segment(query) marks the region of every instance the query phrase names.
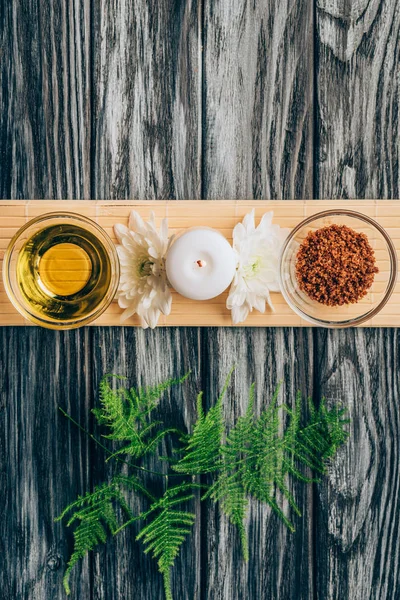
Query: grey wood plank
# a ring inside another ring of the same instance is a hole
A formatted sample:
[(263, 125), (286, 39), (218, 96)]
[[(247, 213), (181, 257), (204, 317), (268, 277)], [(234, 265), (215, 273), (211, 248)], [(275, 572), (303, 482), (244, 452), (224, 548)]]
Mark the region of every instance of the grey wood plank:
[(321, 599), (387, 600), (400, 597), (400, 572), (398, 534), (400, 509), (399, 490), (400, 486), (399, 453), (400, 426), (399, 411), (400, 389), (399, 362), (400, 339), (397, 329), (350, 329), (346, 331), (318, 331), (315, 350), (319, 363), (319, 392), (333, 402), (342, 402), (348, 409), (351, 420), (349, 443), (340, 450), (339, 455), (329, 469), (329, 476), (318, 488), (316, 508), (316, 546), (323, 550), (316, 555), (317, 597)]
[[(330, 332), (314, 331), (316, 353), (319, 363), (316, 373), (320, 394), (324, 394), (333, 401), (343, 401), (348, 408), (352, 419), (350, 440), (330, 469), (329, 479), (318, 488), (315, 518), (315, 544), (325, 550), (317, 553), (316, 580), (317, 597), (323, 599), (386, 599), (399, 597), (400, 580), (397, 535), (399, 509), (398, 424), (399, 397), (398, 356), (399, 343), (397, 330), (358, 330)], [(316, 70), (316, 86), (318, 103), (316, 152), (316, 197), (381, 198), (399, 197), (399, 129), (398, 110), (399, 88), (399, 44), (400, 16), (397, 2), (390, 0), (366, 2), (323, 2), (317, 7)]]
[(278, 2), (248, 2), (244, 0), (204, 2), (204, 65), (203, 69), (204, 101), (203, 109), (205, 114), (203, 192), (205, 198), (266, 198), (271, 199), (294, 198), (312, 198), (313, 156), (312, 146), (313, 108), (313, 2), (285, 0)]
[(93, 193), (95, 198), (183, 199), (200, 198), (201, 143), (199, 98), (201, 70), (199, 59), (200, 44), (197, 0), (167, 0), (154, 4), (140, 0), (114, 1), (102, 0), (95, 3), (94, 16), (94, 140), (95, 153), (93, 178), (94, 188)]
[[(205, 116), (203, 148), (204, 164), (202, 189), (204, 198), (310, 198), (313, 192), (313, 146), (312, 133), (313, 111), (313, 23), (312, 4), (307, 2), (251, 3), (240, 0), (226, 2), (222, 1), (204, 3), (203, 111)], [(204, 509), (203, 558), (205, 580), (202, 598), (215, 600), (313, 598), (312, 494), (309, 489), (294, 485), (294, 492), (305, 518), (297, 524), (297, 534), (291, 535), (269, 510), (256, 504), (251, 504), (249, 518), (250, 563), (246, 565), (241, 561), (238, 541), (234, 531), (212, 505)], [(311, 393), (313, 376), (312, 353), (312, 338), (309, 331), (283, 330), (220, 329), (205, 331), (203, 346), (208, 402), (214, 400), (232, 363), (236, 363), (237, 371), (233, 391), (225, 403), (229, 421), (243, 413), (250, 383), (255, 380), (258, 385), (257, 407), (268, 401), (280, 377), (285, 374), (286, 388), (292, 392), (298, 386)]]
[[(95, 392), (103, 373), (113, 373), (127, 376), (131, 386), (153, 385), (172, 377), (178, 377), (192, 369), (190, 379), (180, 388), (174, 388), (161, 399), (157, 415), (166, 425), (188, 430), (193, 424), (196, 417), (196, 397), (200, 387), (201, 358), (200, 351), (200, 330), (195, 328), (162, 328), (152, 331), (127, 328), (92, 328), (93, 351), (93, 385)], [(134, 525), (94, 552), (94, 577), (93, 599), (118, 600), (122, 598), (139, 598), (143, 600), (164, 600), (163, 583), (155, 562), (149, 555), (144, 555), (142, 543), (134, 541), (139, 529)], [(200, 548), (200, 505), (198, 496), (191, 506), (197, 517), (192, 534), (184, 543), (173, 570), (172, 583), (174, 598), (181, 600), (192, 600), (200, 598), (201, 553)], [(96, 452), (93, 461), (94, 483), (98, 483), (120, 466), (109, 463), (105, 467), (103, 454)], [(155, 495), (163, 494), (165, 482), (161, 476), (149, 475), (143, 479)], [(133, 510), (145, 510), (147, 503), (133, 493), (130, 499)], [(165, 464), (153, 458), (149, 464), (150, 469), (165, 472)], [(169, 441), (159, 447), (163, 454), (171, 456), (171, 445)]]
[[(275, 514), (271, 514), (270, 509), (256, 502), (251, 502), (248, 517), (248, 532), (250, 559), (247, 565), (242, 559), (239, 539), (236, 531), (220, 513), (217, 507), (210, 502), (204, 509), (203, 550), (203, 599), (215, 600), (270, 600), (313, 599), (312, 491), (310, 487), (293, 481), (291, 489), (303, 514), (303, 518), (294, 518), (296, 533), (290, 533)], [(279, 381), (284, 380), (281, 400), (291, 405), (299, 388), (305, 395), (313, 395), (313, 349), (311, 329), (246, 329), (209, 328), (205, 333), (203, 344), (203, 363), (205, 367), (205, 397), (209, 407), (214, 404), (230, 368), (236, 366), (231, 385), (224, 404), (226, 418), (230, 427), (243, 414), (247, 405), (249, 388), (252, 382), (256, 382), (256, 412), (267, 406)]]
[(364, 1), (319, 0), (317, 8), (316, 69), (316, 98), (318, 102), (316, 158), (316, 195), (322, 198), (399, 198), (399, 137), (400, 133), (399, 114), (400, 72), (399, 50), (400, 30), (400, 16), (397, 0), (378, 0)]
[[(40, 600), (65, 598), (62, 582), (66, 561), (71, 551), (71, 535), (62, 524), (53, 522), (67, 504), (89, 489), (89, 456), (88, 439), (80, 434), (58, 410), (60, 404), (87, 427), (91, 399), (90, 364), (91, 350), (88, 330), (65, 332), (55, 332), (33, 327), (19, 328), (4, 328), (0, 329), (1, 348), (0, 353), (0, 469), (1, 478), (0, 503), (3, 512), (0, 524), (0, 551), (1, 557), (0, 580), (1, 597), (5, 600)], [(72, 574), (73, 598), (90, 598), (90, 580), (87, 559)]]
[[(200, 8), (196, 0), (183, 3), (171, 0), (154, 5), (137, 0), (110, 2), (103, 0), (94, 6), (93, 144), (94, 150), (92, 181), (94, 198), (192, 199), (201, 197), (201, 127), (200, 86), (201, 76), (199, 16)], [(167, 396), (164, 415), (170, 423), (178, 421), (188, 428), (195, 418), (195, 391), (200, 377), (199, 330), (158, 329), (154, 332), (126, 329), (97, 329), (93, 331), (94, 357), (94, 389), (103, 371), (123, 369), (133, 384), (153, 383), (191, 367), (194, 373), (189, 395), (175, 392)], [(96, 554), (93, 574), (95, 598), (134, 597), (152, 600), (164, 598), (162, 580), (152, 559), (143, 555), (142, 547), (135, 540), (136, 529), (132, 528)], [(200, 587), (200, 522), (198, 518), (192, 539), (183, 545), (182, 554), (173, 575), (173, 587), (176, 598), (198, 599)], [(96, 479), (108, 474), (95, 457)], [(161, 484), (150, 480), (158, 492), (162, 492)], [(194, 511), (200, 516), (199, 500), (194, 503)], [(121, 556), (127, 559), (121, 564)]]
[(90, 151), (91, 135), (90, 118), (91, 114), (90, 71), (90, 3), (77, 0), (66, 2), (59, 0), (17, 0), (3, 3), (0, 12), (1, 79), (0, 174), (0, 198), (90, 198)]

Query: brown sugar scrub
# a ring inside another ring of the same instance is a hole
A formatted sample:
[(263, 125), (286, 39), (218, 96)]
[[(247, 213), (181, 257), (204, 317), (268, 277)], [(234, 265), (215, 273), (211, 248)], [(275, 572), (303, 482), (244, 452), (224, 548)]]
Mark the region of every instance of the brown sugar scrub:
[(345, 225), (339, 225), (333, 224), (309, 233), (300, 246), (297, 254), (296, 267), (296, 276), (300, 289), (306, 293), (311, 299), (328, 306), (338, 306), (355, 303), (364, 297), (374, 281), (374, 276), (379, 270), (376, 265), (375, 255), (366, 235), (358, 232)]

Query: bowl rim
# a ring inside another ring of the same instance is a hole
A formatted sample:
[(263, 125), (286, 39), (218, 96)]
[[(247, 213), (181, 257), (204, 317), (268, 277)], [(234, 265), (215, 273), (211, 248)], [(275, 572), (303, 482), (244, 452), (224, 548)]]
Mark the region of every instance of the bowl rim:
[[(397, 281), (398, 265), (397, 251), (391, 238), (385, 229), (374, 219), (360, 212), (349, 209), (337, 208), (333, 208), (310, 215), (304, 219), (294, 227), (288, 235), (282, 247), (279, 262), (279, 278), (280, 290), (285, 300), (293, 311), (305, 320), (312, 324), (322, 327), (335, 329), (353, 327), (360, 325), (376, 316), (387, 303), (391, 296)], [(385, 294), (379, 304), (361, 316), (341, 321), (333, 321), (314, 318), (303, 311), (296, 305), (292, 301), (287, 292), (283, 279), (283, 263), (286, 250), (298, 231), (315, 220), (329, 216), (334, 216), (337, 215), (343, 215), (356, 218), (370, 225), (381, 233), (387, 245), (391, 266), (389, 279)]]
[[(6, 249), (3, 260), (2, 271), (2, 277), (5, 290), (10, 301), (16, 310), (26, 319), (31, 323), (48, 329), (57, 330), (70, 330), (88, 325), (102, 315), (114, 299), (118, 289), (120, 278), (120, 263), (116, 247), (109, 235), (103, 228), (90, 218), (75, 212), (69, 211), (52, 211), (32, 218), (28, 222), (21, 226), (11, 239)], [(89, 225), (94, 228), (102, 239), (99, 241), (106, 247), (107, 253), (112, 255), (111, 259), (113, 263), (113, 274), (111, 278), (109, 287), (103, 299), (110, 294), (110, 299), (105, 302), (99, 309), (92, 314), (83, 318), (74, 319), (58, 322), (42, 319), (32, 314), (21, 304), (15, 295), (8, 275), (12, 253), (17, 242), (23, 233), (31, 227), (41, 222), (58, 218), (67, 220), (74, 220)]]

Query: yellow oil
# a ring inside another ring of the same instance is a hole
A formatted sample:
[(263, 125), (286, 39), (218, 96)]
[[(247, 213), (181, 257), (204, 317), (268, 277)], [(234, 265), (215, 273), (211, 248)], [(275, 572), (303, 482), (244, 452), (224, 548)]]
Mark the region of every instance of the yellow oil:
[(107, 252), (102, 244), (93, 233), (75, 225), (63, 224), (48, 227), (34, 234), (25, 244), (19, 254), (17, 264), (17, 278), (21, 292), (35, 314), (52, 318), (56, 321), (71, 320), (91, 314), (103, 299), (109, 287), (111, 279), (111, 264)]
[(90, 258), (84, 250), (75, 244), (67, 243), (62, 243), (52, 247), (44, 254), (39, 263), (39, 276), (45, 288), (55, 295), (62, 296), (70, 296), (77, 293), (82, 289), (89, 279), (92, 271)]

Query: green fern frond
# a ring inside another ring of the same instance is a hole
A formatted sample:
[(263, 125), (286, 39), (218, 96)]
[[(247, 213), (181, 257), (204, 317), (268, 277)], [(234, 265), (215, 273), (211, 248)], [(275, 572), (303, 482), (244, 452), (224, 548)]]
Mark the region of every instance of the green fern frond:
[[(318, 451), (324, 463), (321, 473), (325, 472), (326, 461), (334, 456), (339, 448), (347, 441), (349, 434), (345, 426), (350, 423), (350, 419), (345, 416), (348, 411), (344, 408), (336, 405), (329, 409), (327, 406), (326, 398), (323, 397), (317, 410), (314, 406), (311, 397), (308, 400), (311, 416), (309, 425), (303, 429), (302, 435), (312, 442), (318, 442)], [(313, 434), (316, 429), (318, 434)]]
[(200, 392), (197, 397), (197, 420), (194, 426), (193, 434), (188, 438), (184, 456), (177, 464), (173, 465), (173, 469), (177, 472), (192, 475), (203, 474), (216, 471), (220, 465), (220, 450), (225, 427), (223, 415), (223, 399), (225, 395), (232, 375), (233, 370), (232, 368), (227, 377), (221, 393), (215, 405), (205, 415), (202, 402), (203, 398), (203, 392)]
[(211, 497), (215, 502), (219, 502), (222, 510), (233, 524), (238, 526), (242, 543), (244, 556), (247, 557), (247, 543), (244, 524), (249, 496), (268, 504), (291, 531), (294, 527), (279, 503), (285, 499), (295, 514), (300, 515), (300, 510), (290, 489), (290, 477), (306, 482), (315, 480), (303, 471), (305, 466), (317, 473), (324, 473), (326, 462), (346, 440), (348, 435), (344, 428), (347, 421), (343, 410), (335, 409), (329, 410), (323, 400), (317, 409), (309, 398), (308, 403), (310, 416), (308, 422), (302, 425), (303, 402), (300, 393), (297, 394), (293, 408), (278, 405), (279, 385), (275, 391), (270, 404), (257, 418), (254, 411), (254, 385), (250, 387), (249, 402), (245, 415), (239, 418), (234, 428), (226, 436), (221, 400), (205, 414), (201, 405), (198, 409), (198, 418), (186, 447), (186, 454), (178, 464), (173, 467), (177, 472), (189, 474), (215, 472), (215, 480), (203, 497)]
[(125, 442), (124, 446), (111, 455), (109, 459), (122, 454), (127, 454), (136, 459), (148, 453), (154, 452), (159, 442), (168, 434), (178, 430), (170, 428), (160, 431), (154, 436), (153, 430), (163, 424), (159, 421), (149, 421), (149, 417), (152, 411), (157, 407), (160, 395), (172, 386), (183, 382), (189, 377), (189, 373), (178, 379), (170, 379), (156, 386), (138, 389), (121, 387), (113, 389), (110, 384), (110, 378), (122, 379), (119, 376), (107, 375), (100, 381), (100, 407), (92, 410), (98, 422), (106, 426), (111, 431), (105, 437), (114, 441)]
[(221, 445), (219, 451), (223, 465), (220, 475), (213, 486), (204, 494), (203, 499), (210, 497), (216, 502), (220, 502), (222, 510), (232, 524), (238, 528), (242, 547), (243, 557), (247, 561), (249, 557), (248, 548), (248, 544), (244, 522), (246, 517), (248, 505), (248, 501), (242, 479), (242, 470), (239, 468), (230, 468), (231, 461), (235, 462), (240, 448), (244, 451), (247, 446), (247, 437), (251, 427), (254, 417), (254, 395), (255, 387), (254, 383), (250, 388), (248, 405), (245, 415), (238, 418), (236, 425), (227, 436), (225, 445)]
[[(69, 578), (72, 570), (76, 563), (97, 545), (106, 541), (108, 531), (114, 535), (119, 526), (115, 507), (119, 506), (131, 523), (134, 518), (121, 490), (121, 477), (113, 479), (110, 484), (103, 484), (95, 488), (93, 492), (89, 492), (66, 507), (60, 516), (54, 520), (59, 521), (73, 511), (72, 515), (67, 523), (67, 527), (79, 522), (74, 532), (74, 550), (68, 562), (63, 581), (66, 593), (70, 594)], [(133, 477), (129, 477), (129, 486), (143, 489), (139, 481), (135, 482)]]
[(220, 456), (220, 450), (224, 428), (222, 399), (219, 399), (215, 405), (204, 415), (202, 404), (202, 392), (197, 397), (198, 418), (195, 424), (193, 432), (188, 441), (183, 458), (177, 464), (173, 465), (173, 469), (179, 473), (183, 473), (192, 475), (203, 474), (214, 471), (219, 468)]
[[(245, 457), (242, 477), (244, 487), (247, 493), (270, 505), (290, 529), (295, 529), (279, 506), (276, 497), (277, 490), (289, 504), (296, 514), (300, 515), (300, 510), (289, 488), (288, 475), (305, 482), (315, 481), (305, 473), (302, 468), (307, 467), (318, 473), (325, 472), (327, 458), (334, 455), (339, 446), (346, 441), (348, 434), (343, 428), (348, 421), (341, 418), (344, 413), (328, 410), (323, 401), (318, 409), (312, 406), (310, 419), (303, 427), (302, 422), (302, 401), (301, 394), (297, 393), (294, 409), (289, 409), (286, 405), (279, 407), (275, 401), (255, 419), (247, 434), (247, 449), (240, 446), (235, 449)], [(288, 424), (282, 434), (282, 417), (285, 413), (288, 418)], [(312, 405), (311, 398), (307, 402)]]
[(230, 471), (225, 468), (221, 472), (217, 479), (214, 483), (203, 496), (202, 499), (210, 498), (219, 503), (222, 511), (233, 525), (237, 527), (239, 533), (242, 549), (243, 557), (246, 562), (249, 558), (248, 544), (245, 526), (245, 519), (247, 514), (248, 504), (248, 499), (242, 479), (242, 475), (240, 469)]
[[(69, 576), (76, 562), (99, 543), (104, 542), (109, 532), (114, 535), (138, 519), (147, 521), (136, 538), (144, 543), (146, 553), (152, 553), (163, 576), (166, 599), (172, 600), (170, 573), (183, 542), (193, 526), (195, 515), (181, 506), (193, 499), (195, 488), (207, 489), (201, 500), (209, 498), (220, 504), (221, 510), (239, 531), (244, 557), (248, 560), (248, 547), (245, 523), (250, 497), (268, 504), (288, 528), (293, 531), (294, 527), (282, 505), (288, 504), (292, 512), (299, 515), (300, 511), (291, 489), (291, 480), (296, 479), (305, 482), (316, 481), (315, 476), (324, 473), (329, 460), (348, 437), (346, 411), (341, 407), (329, 408), (324, 398), (317, 407), (309, 398), (307, 414), (303, 414), (304, 403), (299, 392), (292, 405), (278, 405), (279, 385), (275, 391), (269, 406), (257, 415), (254, 407), (255, 387), (250, 388), (248, 405), (244, 415), (238, 418), (234, 427), (228, 431), (223, 417), (223, 400), (233, 371), (228, 376), (220, 396), (213, 407), (204, 412), (202, 392), (197, 396), (197, 419), (191, 434), (184, 434), (174, 429), (162, 429), (162, 422), (152, 419), (152, 412), (158, 404), (160, 395), (172, 385), (182, 383), (188, 376), (175, 380), (169, 380), (158, 386), (136, 390), (122, 386), (113, 389), (107, 375), (100, 384), (100, 407), (93, 411), (99, 423), (108, 427), (107, 438), (124, 444), (111, 455), (129, 454), (134, 460), (156, 451), (162, 439), (170, 433), (179, 433), (180, 446), (172, 449), (172, 457), (157, 456), (158, 460), (167, 462), (175, 475), (158, 473), (168, 478), (186, 476), (186, 481), (167, 489), (161, 498), (155, 498), (135, 476), (121, 474), (70, 504), (57, 520), (70, 516), (67, 526), (76, 525), (74, 533), (74, 551), (68, 563), (64, 579), (65, 590), (69, 593)], [(123, 490), (133, 490), (147, 497), (150, 507), (139, 515), (133, 515), (123, 494)], [(197, 483), (195, 476), (210, 474), (211, 483), (207, 486)], [(146, 472), (158, 474), (130, 461), (128, 465)]]
[(190, 532), (195, 519), (195, 514), (174, 508), (193, 498), (193, 484), (181, 484), (171, 488), (167, 489), (163, 496), (152, 504), (146, 516), (156, 513), (156, 517), (142, 529), (136, 540), (143, 539), (145, 546), (145, 553), (152, 552), (153, 557), (157, 559), (159, 570), (163, 574), (166, 599), (172, 600), (172, 595), (170, 577), (170, 570), (179, 552), (184, 539)]

